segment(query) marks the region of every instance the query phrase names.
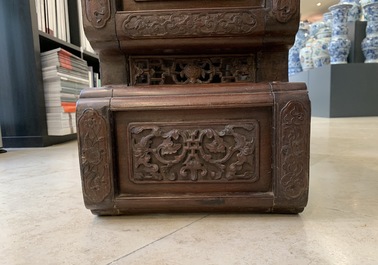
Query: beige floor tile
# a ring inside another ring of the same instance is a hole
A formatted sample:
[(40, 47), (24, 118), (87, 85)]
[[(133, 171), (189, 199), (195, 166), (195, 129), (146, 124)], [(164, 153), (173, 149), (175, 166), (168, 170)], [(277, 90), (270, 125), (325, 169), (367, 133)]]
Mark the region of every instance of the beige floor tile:
[(209, 214), (150, 215), (111, 217), (96, 217), (83, 207), (76, 141), (46, 148), (8, 149), (8, 153), (0, 155), (0, 264), (77, 264), (100, 265), (111, 264), (118, 265), (129, 264), (146, 265), (227, 264), (378, 264), (378, 116), (365, 118), (312, 119), (310, 190), (309, 204), (301, 215), (225, 214), (221, 215)]

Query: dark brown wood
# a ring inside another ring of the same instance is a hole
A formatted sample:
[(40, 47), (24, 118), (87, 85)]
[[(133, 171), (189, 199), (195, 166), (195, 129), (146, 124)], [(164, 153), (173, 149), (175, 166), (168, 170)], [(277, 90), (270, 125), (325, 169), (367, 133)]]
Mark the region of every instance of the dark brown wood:
[(305, 85), (301, 83), (287, 83), (287, 52), (297, 28), (299, 13), (299, 1), (257, 0), (220, 1), (176, 0), (158, 1), (154, 0), (94, 1), (82, 0), (85, 30), (94, 48), (99, 52), (104, 88), (84, 90), (77, 106), (79, 149), (83, 192), (85, 204), (94, 214), (107, 215), (160, 212), (266, 212), (299, 213), (306, 205), (308, 196), (310, 105)]
[(227, 54), (236, 54), (254, 57), (256, 65), (256, 78), (253, 82), (287, 81), (287, 54), (289, 47), (293, 44), (299, 21), (299, 0), (245, 0), (231, 1), (215, 0), (211, 1), (189, 0), (138, 1), (132, 0), (119, 1), (115, 0), (100, 0), (96, 1), (82, 0), (83, 9), (83, 22), (86, 33), (94, 49), (99, 53), (102, 66), (101, 73), (104, 85), (113, 84), (130, 83), (130, 73), (128, 69), (129, 56), (141, 55), (145, 57), (153, 55), (164, 57), (168, 55), (175, 56), (187, 55), (221, 57)]

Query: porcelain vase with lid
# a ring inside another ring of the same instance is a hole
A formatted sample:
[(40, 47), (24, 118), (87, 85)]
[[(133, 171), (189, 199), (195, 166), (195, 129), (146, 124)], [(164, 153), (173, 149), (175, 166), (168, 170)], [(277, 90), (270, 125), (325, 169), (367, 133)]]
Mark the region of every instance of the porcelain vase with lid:
[(351, 45), (351, 41), (348, 38), (348, 29), (347, 25), (348, 19), (348, 13), (352, 6), (352, 4), (345, 3), (342, 3), (331, 6), (329, 9), (331, 11), (333, 19), (332, 28), (332, 35), (331, 40), (329, 46), (329, 51), (331, 64), (343, 64), (347, 63), (347, 57), (348, 57)]
[(331, 64), (330, 63), (329, 46), (329, 44), (331, 40), (331, 29), (327, 27), (323, 27), (316, 35), (316, 39), (313, 43), (313, 49), (312, 54), (313, 64), (314, 68), (322, 67), (322, 66)]
[(303, 71), (300, 60), (300, 50), (304, 47), (305, 47), (307, 39), (308, 39), (308, 24), (303, 22), (301, 22), (297, 33), (295, 37), (295, 42), (291, 49), (289, 51), (288, 66), (289, 72), (289, 76), (291, 76), (295, 74)]
[(314, 22), (316, 23), (312, 23), (309, 27), (309, 38), (307, 39), (305, 47), (300, 50), (300, 60), (302, 68), (305, 71), (314, 68), (313, 59), (313, 45), (316, 40), (316, 36), (320, 30), (325, 26), (324, 22)]
[(332, 15), (330, 12), (328, 12), (323, 14), (323, 25), (319, 30), (316, 35), (316, 39), (313, 43), (313, 60), (314, 68), (322, 67), (322, 66), (330, 64), (329, 45), (331, 38)]
[(314, 68), (312, 56), (312, 42), (315, 40), (312, 38), (306, 42), (306, 46), (300, 50), (300, 61), (303, 71), (307, 71)]
[(323, 14), (323, 21), (325, 25), (325, 27), (331, 28), (332, 26), (332, 14), (331, 12), (327, 12)]
[(341, 0), (340, 3), (345, 4), (352, 4), (352, 6), (349, 11), (348, 14), (348, 22), (350, 22), (359, 21), (361, 18), (362, 10), (361, 5), (359, 0)]
[(312, 55), (312, 44), (315, 39), (315, 35), (318, 29), (318, 23), (314, 23), (314, 24), (309, 25), (309, 34), (305, 44), (304, 43), (304, 47), (301, 48), (299, 52), (300, 61), (303, 72), (313, 68)]

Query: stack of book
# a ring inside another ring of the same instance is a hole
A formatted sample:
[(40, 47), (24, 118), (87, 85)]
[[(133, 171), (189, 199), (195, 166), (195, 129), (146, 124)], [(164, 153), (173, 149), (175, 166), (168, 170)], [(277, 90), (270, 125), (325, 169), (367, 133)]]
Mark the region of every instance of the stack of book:
[(36, 10), (38, 25), (38, 29), (43, 32), (47, 33), (66, 42), (71, 42), (70, 23), (72, 21), (78, 21), (79, 28), (80, 46), (81, 49), (88, 52), (95, 53), (89, 42), (86, 37), (84, 31), (82, 17), (82, 5), (80, 0), (73, 1), (65, 0), (35, 0)]
[(79, 12), (78, 20), (79, 24), (80, 38), (81, 42), (80, 43), (81, 47), (80, 48), (85, 51), (92, 53), (95, 53), (90, 43), (85, 34), (84, 28), (83, 25), (82, 12), (82, 8), (81, 1), (78, 1), (78, 14)]
[(39, 30), (40, 30), (56, 37), (65, 41), (70, 42), (70, 30), (69, 17), (68, 0), (35, 0), (37, 17), (38, 25)]
[(71, 134), (76, 132), (75, 116), (76, 108), (76, 102), (78, 99), (81, 90), (90, 86), (90, 77), (86, 61), (60, 48), (58, 48), (53, 50), (41, 53), (42, 70), (44, 85), (44, 90), (46, 110), (47, 115), (48, 135), (64, 135)]

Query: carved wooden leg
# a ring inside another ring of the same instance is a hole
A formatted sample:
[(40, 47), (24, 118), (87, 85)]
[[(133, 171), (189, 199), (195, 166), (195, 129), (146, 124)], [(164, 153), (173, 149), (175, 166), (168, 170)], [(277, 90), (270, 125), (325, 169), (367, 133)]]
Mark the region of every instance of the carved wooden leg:
[[(274, 153), (274, 180), (273, 187), (275, 198), (273, 212), (291, 212), (295, 213), (303, 211), (308, 199), (309, 177), (310, 119), (310, 104), (306, 90), (295, 91), (296, 88), (303, 88), (304, 84), (287, 84), (283, 87), (281, 83), (277, 83), (272, 85), (275, 97), (275, 118)], [(292, 85), (293, 91), (285, 91), (285, 87)]]
[(110, 99), (106, 97), (108, 91), (104, 90), (104, 98), (100, 99), (86, 99), (83, 94), (77, 109), (77, 121), (78, 133), (79, 155), (84, 202), (87, 208), (97, 210), (102, 208), (107, 209), (103, 214), (117, 214), (108, 209), (112, 209), (114, 199), (113, 166), (112, 142), (109, 106)]

